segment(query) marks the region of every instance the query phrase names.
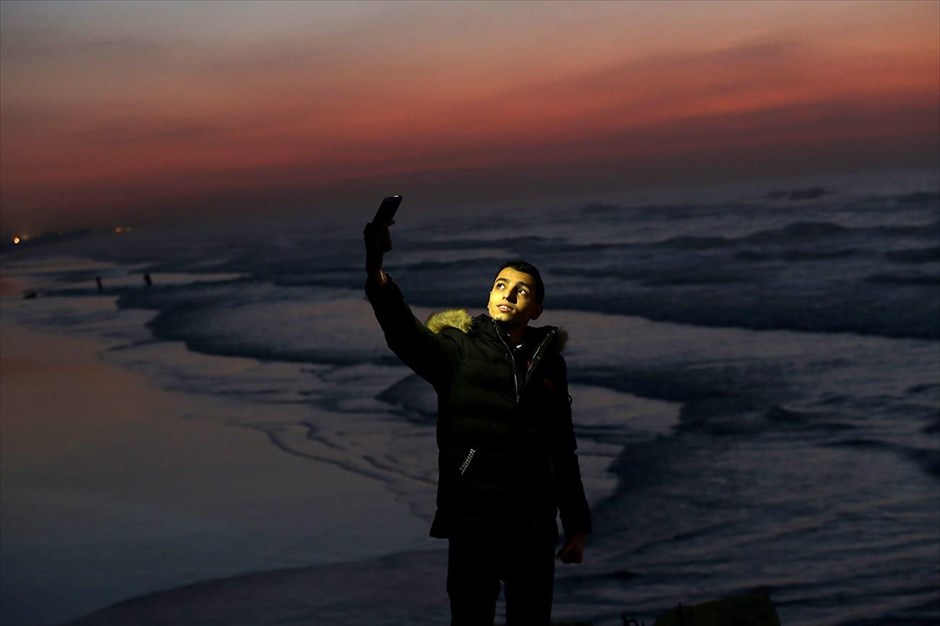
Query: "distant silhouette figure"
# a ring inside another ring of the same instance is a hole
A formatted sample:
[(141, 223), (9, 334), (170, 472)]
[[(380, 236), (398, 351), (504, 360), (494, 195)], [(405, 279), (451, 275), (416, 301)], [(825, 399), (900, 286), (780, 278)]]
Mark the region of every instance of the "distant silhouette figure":
[(95, 279), (97, 286), (98, 291), (102, 291), (103, 289), (103, 284), (100, 276), (99, 276), (95, 278)]
[(146, 286), (148, 287), (152, 286), (152, 281), (151, 277), (149, 273), (145, 273), (144, 276), (144, 281)]

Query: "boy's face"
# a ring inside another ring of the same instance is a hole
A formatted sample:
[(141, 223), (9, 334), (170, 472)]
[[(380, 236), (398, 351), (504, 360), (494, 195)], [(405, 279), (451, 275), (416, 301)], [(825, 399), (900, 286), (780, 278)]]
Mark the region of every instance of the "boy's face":
[(501, 270), (495, 279), (489, 297), (487, 313), (495, 320), (511, 326), (526, 326), (530, 320), (537, 319), (542, 311), (542, 304), (537, 303), (533, 277), (510, 267), (506, 267)]

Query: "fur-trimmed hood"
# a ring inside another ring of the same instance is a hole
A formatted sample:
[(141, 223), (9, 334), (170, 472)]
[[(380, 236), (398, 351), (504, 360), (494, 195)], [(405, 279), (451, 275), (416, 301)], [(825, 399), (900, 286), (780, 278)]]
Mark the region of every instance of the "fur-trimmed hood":
[[(433, 333), (438, 333), (447, 328), (454, 328), (468, 335), (477, 318), (473, 318), (465, 309), (450, 309), (434, 313), (427, 319), (426, 325)], [(558, 352), (563, 352), (568, 340), (568, 333), (565, 329), (548, 326), (537, 329), (547, 332), (551, 329), (555, 329), (556, 335), (552, 344)], [(480, 318), (486, 317), (481, 314)]]
[(464, 333), (468, 333), (473, 323), (473, 317), (464, 309), (451, 309), (433, 313), (426, 321), (427, 328), (436, 334), (448, 327), (458, 329)]

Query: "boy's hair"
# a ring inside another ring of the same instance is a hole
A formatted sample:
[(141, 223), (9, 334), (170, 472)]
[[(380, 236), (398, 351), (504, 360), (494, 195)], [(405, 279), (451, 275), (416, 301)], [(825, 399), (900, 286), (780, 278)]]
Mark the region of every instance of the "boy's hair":
[(536, 300), (538, 304), (542, 304), (544, 300), (545, 290), (544, 285), (539, 270), (533, 265), (521, 259), (515, 259), (504, 262), (499, 268), (494, 278), (494, 281), (501, 271), (507, 267), (529, 275), (534, 279), (534, 283), (533, 287), (535, 291)]

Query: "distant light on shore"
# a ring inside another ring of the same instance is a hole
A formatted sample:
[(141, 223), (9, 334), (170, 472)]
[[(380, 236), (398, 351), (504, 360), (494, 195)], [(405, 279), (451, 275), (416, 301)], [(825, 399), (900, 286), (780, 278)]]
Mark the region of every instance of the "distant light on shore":
[(134, 227), (127, 225), (114, 225), (96, 229), (56, 230), (44, 232), (25, 232), (3, 233), (0, 242), (0, 247), (17, 247), (22, 248), (48, 244), (55, 242), (87, 236), (99, 235), (118, 236), (127, 235), (134, 231)]

